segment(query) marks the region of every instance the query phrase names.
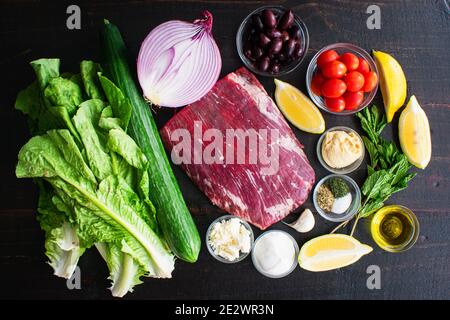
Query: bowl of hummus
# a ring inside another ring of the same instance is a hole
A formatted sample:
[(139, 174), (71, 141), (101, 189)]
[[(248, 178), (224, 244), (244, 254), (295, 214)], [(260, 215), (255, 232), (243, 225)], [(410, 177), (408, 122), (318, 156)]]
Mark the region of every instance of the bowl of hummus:
[(357, 169), (361, 164), (365, 155), (365, 150), (362, 138), (360, 136), (356, 131), (350, 128), (342, 126), (338, 126), (329, 129), (322, 134), (317, 144), (317, 155), (320, 163), (330, 172), (340, 174), (347, 174)]

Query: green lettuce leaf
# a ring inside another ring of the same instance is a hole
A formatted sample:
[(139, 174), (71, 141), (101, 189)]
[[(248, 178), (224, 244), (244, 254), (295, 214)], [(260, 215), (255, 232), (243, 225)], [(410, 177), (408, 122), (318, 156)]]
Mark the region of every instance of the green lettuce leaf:
[(31, 62), (30, 64), (34, 71), (41, 90), (44, 90), (52, 79), (59, 77), (60, 73), (59, 72), (60, 63), (60, 59), (39, 59)]
[(52, 124), (52, 122), (47, 122), (48, 129), (44, 131), (46, 131), (51, 129), (62, 128), (67, 128), (72, 134), (76, 139), (77, 141), (81, 141), (81, 139), (75, 127), (74, 126), (69, 114), (67, 108), (58, 106), (56, 106), (48, 108), (49, 113), (49, 117), (54, 120)]
[(109, 107), (104, 108), (101, 115), (99, 122), (99, 127), (100, 127), (105, 130), (108, 131), (112, 129), (119, 129), (123, 127), (122, 122), (119, 118), (114, 118), (113, 112), (111, 106), (107, 106)]
[[(106, 144), (101, 142), (102, 136), (98, 134), (98, 124), (102, 111), (105, 106), (104, 102), (98, 99), (92, 99), (81, 103), (77, 112), (73, 119), (74, 125), (80, 136), (86, 151), (86, 156), (90, 167), (96, 177), (101, 180), (107, 177), (112, 172), (111, 159), (106, 148)], [(103, 138), (104, 141), (107, 138)]]
[(101, 66), (91, 61), (81, 61), (79, 74), (59, 73), (59, 59), (39, 59), (31, 63), (38, 80), (18, 94), (15, 107), (28, 116), (30, 130), (34, 136), (20, 151), (15, 175), (20, 178), (33, 178), (40, 188), (37, 219), (45, 233), (46, 254), (56, 276), (71, 278), (81, 255), (85, 250), (95, 244), (108, 266), (112, 283), (112, 295), (120, 297), (133, 290), (143, 276), (169, 278), (174, 267), (174, 258), (162, 237), (156, 220), (155, 209), (149, 198), (148, 160), (134, 141), (126, 132), (131, 115), (131, 105), (119, 89), (108, 79), (101, 75)]
[(40, 90), (38, 82), (35, 81), (25, 89), (20, 91), (16, 99), (15, 106), (16, 109), (21, 111), (31, 119), (37, 122), (42, 113), (42, 105), (40, 99)]
[(111, 129), (109, 132), (107, 145), (109, 149), (117, 153), (125, 159), (130, 166), (146, 171), (148, 162), (146, 157), (143, 153), (139, 147), (130, 136), (126, 134), (123, 130), (119, 129)]
[(53, 269), (56, 276), (68, 279), (72, 276), (78, 263), (79, 259), (85, 251), (85, 248), (80, 246), (79, 241), (80, 241), (77, 235), (76, 229), (66, 221), (64, 221), (61, 227), (53, 229), (48, 233), (46, 235), (45, 246), (46, 254), (49, 259), (49, 264)]
[(82, 82), (84, 86), (85, 91), (88, 97), (92, 99), (99, 99), (104, 100), (104, 95), (101, 89), (97, 74), (101, 72), (101, 68), (99, 64), (89, 60), (85, 60), (80, 63), (81, 76)]
[(109, 278), (113, 284), (110, 289), (114, 297), (123, 297), (128, 292), (132, 292), (135, 285), (142, 283), (141, 279), (139, 278), (145, 275), (145, 271), (129, 254), (123, 253), (118, 245), (105, 243), (95, 243), (96, 247), (107, 264), (110, 274)]
[(40, 126), (41, 119), (44, 119), (43, 115), (46, 111), (45, 106), (42, 100), (41, 95), (39, 84), (37, 81), (35, 81), (25, 89), (20, 91), (16, 99), (15, 108), (23, 113), (28, 116), (28, 124), (30, 131), (33, 135), (41, 133), (40, 130), (41, 124)]
[(83, 100), (82, 92), (80, 87), (74, 82), (70, 80), (61, 77), (57, 77), (50, 80), (44, 91), (44, 95), (47, 100), (50, 104), (49, 106), (63, 106), (67, 108), (68, 113), (72, 116), (76, 111), (78, 106)]
[(126, 130), (131, 116), (131, 105), (129, 100), (124, 95), (120, 89), (111, 81), (100, 73), (98, 75), (101, 85), (112, 108), (114, 115), (121, 120), (123, 129)]
[(38, 206), (38, 220), (42, 229), (45, 231), (46, 236), (45, 243), (46, 255), (49, 259), (48, 263), (53, 269), (56, 276), (62, 277), (67, 279), (71, 277), (77, 265), (79, 259), (84, 252), (86, 248), (81, 244), (77, 234), (76, 226), (70, 223), (65, 212), (60, 210), (56, 204), (58, 198), (50, 187), (43, 181), (39, 179), (38, 184), (40, 190)]
[(82, 163), (83, 159), (72, 136), (68, 130), (51, 130), (46, 135), (34, 137), (19, 151), (19, 160), (16, 170), (17, 178), (44, 178), (55, 188), (68, 194), (76, 203), (74, 207), (82, 239), (89, 243), (102, 242), (113, 242), (121, 246), (121, 251), (127, 253), (141, 265), (149, 276), (169, 278), (174, 268), (174, 257), (168, 250), (166, 245), (142, 217), (142, 210), (146, 210), (146, 205), (122, 178), (112, 175), (101, 181), (97, 189), (97, 184), (82, 174), (78, 174), (81, 168), (89, 167)]

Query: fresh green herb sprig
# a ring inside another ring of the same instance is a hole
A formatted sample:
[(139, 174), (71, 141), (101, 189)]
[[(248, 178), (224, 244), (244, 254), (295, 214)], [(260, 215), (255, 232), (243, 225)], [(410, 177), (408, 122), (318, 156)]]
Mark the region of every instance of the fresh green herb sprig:
[(361, 121), (361, 125), (367, 136), (362, 137), (370, 158), (370, 164), (368, 164), (368, 176), (363, 185), (361, 191), (365, 198), (362, 206), (359, 212), (359, 217), (367, 217), (383, 206), (385, 201), (393, 194), (407, 188), (409, 181), (417, 174), (408, 172), (412, 166), (406, 157), (393, 142), (388, 141), (381, 137), (382, 132), (387, 123), (385, 115), (380, 113), (376, 105), (371, 106), (356, 114)]

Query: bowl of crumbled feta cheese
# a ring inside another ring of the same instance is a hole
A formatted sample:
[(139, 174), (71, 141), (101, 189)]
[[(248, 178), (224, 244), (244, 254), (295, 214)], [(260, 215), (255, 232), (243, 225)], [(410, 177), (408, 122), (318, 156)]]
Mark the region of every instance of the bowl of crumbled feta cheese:
[(225, 263), (235, 263), (243, 260), (248, 256), (252, 248), (254, 240), (254, 235), (251, 227), (248, 223), (237, 217), (230, 215), (226, 215), (218, 218), (211, 223), (206, 233), (206, 245), (211, 255), (219, 261)]

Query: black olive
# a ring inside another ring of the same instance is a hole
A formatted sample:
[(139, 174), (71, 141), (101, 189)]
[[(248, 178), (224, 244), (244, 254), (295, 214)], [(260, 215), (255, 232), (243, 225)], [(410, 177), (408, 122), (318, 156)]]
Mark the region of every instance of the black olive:
[(253, 60), (252, 53), (252, 51), (250, 50), (246, 50), (245, 49), (244, 54), (248, 59)]
[(264, 24), (264, 26), (268, 29), (273, 29), (276, 25), (276, 17), (274, 13), (270, 10), (269, 9), (265, 9), (262, 13), (262, 20)]
[(291, 58), (294, 52), (295, 46), (297, 42), (295, 39), (291, 39), (286, 42), (285, 42), (283, 47), (283, 51), (287, 58)]
[(296, 25), (295, 25), (291, 27), (288, 32), (289, 32), (289, 34), (291, 38), (295, 38), (299, 39), (301, 36), (301, 32), (298, 26)]
[(244, 54), (248, 59), (253, 60), (254, 60), (252, 56), (253, 56), (252, 51), (252, 50), (251, 46), (249, 42), (248, 42), (244, 44), (244, 46), (243, 50)]
[(274, 62), (270, 64), (270, 71), (272, 74), (276, 74), (279, 73), (280, 69), (280, 67), (279, 63), (275, 62)]
[(259, 36), (259, 44), (262, 48), (263, 47), (267, 46), (270, 42), (271, 41), (269, 37), (267, 37), (264, 33), (260, 33)]
[(292, 11), (293, 10), (287, 10), (281, 18), (278, 24), (278, 28), (281, 30), (285, 30), (289, 28), (290, 28), (294, 21), (294, 15)]
[(287, 60), (286, 57), (286, 55), (282, 52), (281, 51), (278, 55), (278, 60), (283, 63)]
[(293, 55), (296, 59), (300, 58), (303, 54), (303, 47), (299, 41), (297, 41), (295, 47), (293, 54)]
[(264, 53), (263, 49), (260, 47), (255, 45), (252, 50), (251, 53), (252, 51), (252, 57), (256, 59), (260, 58)]
[(250, 35), (249, 40), (252, 43), (259, 43), (259, 34), (258, 32), (254, 32)]
[(274, 54), (276, 54), (280, 52), (283, 46), (283, 43), (281, 39), (280, 38), (276, 38), (271, 42), (270, 46), (269, 53)]
[(268, 30), (266, 33), (267, 36), (272, 39), (281, 37), (282, 35), (282, 34), (279, 30), (275, 29), (270, 29), (272, 30)]
[(252, 24), (255, 29), (259, 31), (262, 31), (264, 29), (264, 25), (263, 24), (260, 16), (256, 14), (252, 16)]
[(267, 71), (269, 67), (270, 61), (268, 57), (262, 57), (258, 62), (258, 69), (263, 72)]
[(284, 42), (288, 41), (290, 37), (289, 38), (289, 33), (287, 31), (283, 31), (281, 35), (281, 38), (283, 42)]

